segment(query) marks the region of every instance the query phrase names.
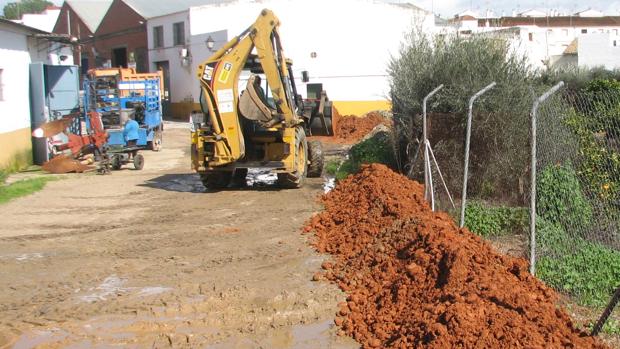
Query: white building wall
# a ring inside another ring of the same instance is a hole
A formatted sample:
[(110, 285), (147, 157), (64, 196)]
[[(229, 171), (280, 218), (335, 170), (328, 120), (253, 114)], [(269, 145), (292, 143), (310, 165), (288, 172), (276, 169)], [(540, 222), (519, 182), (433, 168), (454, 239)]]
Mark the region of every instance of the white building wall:
[(25, 34), (14, 31), (0, 29), (0, 61), (2, 92), (2, 98), (0, 101), (0, 133), (5, 133), (30, 127), (29, 77), (29, 65), (31, 61), (29, 49), (28, 40)]
[[(156, 71), (157, 67), (155, 62), (168, 61), (170, 70), (170, 81), (169, 92), (172, 103), (186, 101), (192, 98), (198, 102), (198, 94), (192, 94), (193, 89), (187, 85), (198, 85), (198, 79), (192, 79), (196, 66), (194, 47), (192, 48), (189, 27), (189, 11), (182, 12), (156, 18), (150, 19), (147, 26), (150, 68), (151, 71)], [(179, 45), (175, 46), (173, 42), (173, 23), (185, 22), (185, 45)], [(153, 28), (158, 26), (163, 26), (163, 48), (154, 48)], [(187, 50), (187, 56), (185, 61), (181, 55), (183, 49)]]
[[(149, 44), (152, 48), (153, 27), (164, 24), (164, 39), (166, 48), (150, 50), (151, 69), (155, 68), (154, 62), (166, 60), (170, 61), (172, 96), (172, 103), (187, 101), (192, 98), (198, 103), (199, 85), (196, 76), (198, 65), (213, 53), (207, 49), (205, 42), (210, 35), (215, 41), (216, 49), (241, 32), (254, 22), (264, 8), (272, 9), (281, 22), (280, 31), (285, 55), (292, 60), (298, 91), (305, 96), (306, 87), (301, 81), (301, 71), (307, 70), (310, 74), (310, 83), (322, 83), (331, 100), (350, 101), (386, 100), (389, 92), (389, 83), (386, 69), (392, 55), (397, 54), (404, 35), (416, 26), (432, 32), (435, 28), (433, 16), (426, 12), (419, 12), (409, 8), (368, 0), (313, 1), (295, 0), (246, 1), (233, 3), (195, 7), (187, 12), (165, 16), (149, 20), (148, 26)], [(172, 23), (182, 20), (190, 22), (186, 25), (187, 47), (191, 53), (192, 62), (188, 68), (181, 65), (177, 48), (168, 48), (172, 41)]]
[(604, 67), (611, 70), (616, 69), (620, 69), (620, 37), (616, 35), (612, 35), (607, 33), (603, 33), (599, 34), (593, 34), (583, 35), (578, 38), (578, 65), (585, 68)]
[[(535, 26), (531, 25), (511, 28), (519, 32), (511, 40), (512, 46), (516, 48), (518, 52), (526, 55), (531, 65), (537, 69), (546, 69), (548, 66), (558, 62), (565, 65), (567, 61), (573, 61), (564, 57), (564, 53), (570, 44), (577, 38), (586, 38), (607, 35), (611, 37), (617, 37), (620, 32), (620, 26), (616, 27), (558, 27), (548, 28)], [(491, 33), (494, 31), (506, 31), (509, 27), (480, 27), (477, 32)], [(579, 42), (580, 50), (582, 44), (581, 39)], [(620, 36), (617, 43), (620, 47)], [(585, 29), (587, 33), (581, 33)], [(581, 65), (581, 58), (579, 65)]]

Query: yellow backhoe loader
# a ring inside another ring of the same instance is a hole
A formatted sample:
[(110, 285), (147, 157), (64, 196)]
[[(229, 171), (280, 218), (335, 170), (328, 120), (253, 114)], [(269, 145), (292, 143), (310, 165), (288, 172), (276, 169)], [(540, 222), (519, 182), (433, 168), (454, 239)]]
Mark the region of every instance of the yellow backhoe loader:
[[(192, 114), (192, 144), (191, 155), (193, 169), (199, 173), (206, 188), (213, 189), (244, 183), (248, 168), (268, 168), (277, 174), (279, 186), (290, 188), (298, 188), (303, 184), (305, 177), (320, 176), (323, 164), (320, 142), (307, 142), (306, 135), (334, 136), (331, 120), (332, 105), (324, 91), (315, 94), (315, 98), (303, 100), (297, 92), (291, 61), (285, 58), (278, 31), (279, 21), (272, 11), (265, 9), (251, 26), (228, 42), (199, 66), (198, 75), (201, 87), (201, 113)], [(265, 81), (265, 88), (260, 84)]]

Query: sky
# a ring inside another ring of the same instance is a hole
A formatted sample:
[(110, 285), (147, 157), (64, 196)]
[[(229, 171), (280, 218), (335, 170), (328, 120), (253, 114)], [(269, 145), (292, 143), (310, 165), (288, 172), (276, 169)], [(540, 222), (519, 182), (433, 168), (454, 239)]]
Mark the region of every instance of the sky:
[[(611, 15), (620, 15), (620, 0), (590, 0), (586, 2), (579, 0), (413, 0), (409, 1), (405, 0), (395, 0), (395, 2), (411, 2), (427, 10), (433, 10), (438, 14), (445, 18), (453, 17), (456, 14), (471, 8), (484, 16), (487, 9), (494, 11), (496, 15), (511, 15), (513, 11), (520, 12), (532, 8), (544, 10), (547, 8), (561, 11), (567, 13), (573, 13), (590, 8), (602, 11), (606, 14)], [(8, 2), (14, 2), (14, 0), (0, 0), (0, 11)], [(63, 0), (50, 0), (56, 4), (61, 5)]]

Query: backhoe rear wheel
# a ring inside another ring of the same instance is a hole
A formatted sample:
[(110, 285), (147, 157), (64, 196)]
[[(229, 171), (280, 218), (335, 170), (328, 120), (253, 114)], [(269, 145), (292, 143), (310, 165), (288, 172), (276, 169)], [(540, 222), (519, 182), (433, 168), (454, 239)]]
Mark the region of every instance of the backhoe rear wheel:
[(200, 177), (204, 187), (207, 189), (222, 189), (228, 187), (231, 181), (232, 176), (232, 172), (222, 171), (213, 171), (215, 172), (204, 173), (200, 175)]
[(324, 161), (322, 147), (322, 143), (319, 141), (309, 141), (308, 144), (308, 149), (309, 161), (307, 173), (307, 178), (316, 178), (321, 177), (324, 165)]
[(302, 186), (307, 174), (308, 164), (308, 145), (304, 129), (301, 127), (297, 127), (295, 135), (295, 171), (290, 173), (278, 173), (278, 185), (284, 188), (299, 188)]

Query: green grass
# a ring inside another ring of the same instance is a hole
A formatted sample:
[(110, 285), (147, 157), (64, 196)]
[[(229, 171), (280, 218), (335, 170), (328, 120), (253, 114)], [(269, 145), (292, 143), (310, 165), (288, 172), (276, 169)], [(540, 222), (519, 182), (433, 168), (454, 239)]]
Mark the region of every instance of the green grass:
[(51, 177), (39, 177), (35, 178), (23, 180), (7, 185), (0, 185), (0, 204), (3, 204), (17, 198), (29, 195), (43, 189), (48, 182), (57, 180), (57, 178)]

